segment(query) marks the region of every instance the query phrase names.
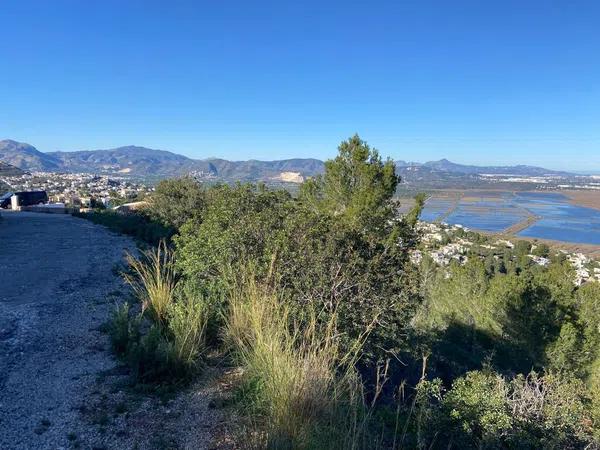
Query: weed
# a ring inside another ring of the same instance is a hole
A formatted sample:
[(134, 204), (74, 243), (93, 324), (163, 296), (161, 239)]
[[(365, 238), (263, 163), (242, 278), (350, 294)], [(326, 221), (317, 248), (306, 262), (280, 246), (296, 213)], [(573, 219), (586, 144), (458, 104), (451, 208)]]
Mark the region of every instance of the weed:
[(136, 296), (141, 302), (143, 312), (147, 311), (154, 321), (162, 325), (166, 323), (169, 308), (174, 301), (177, 284), (173, 253), (162, 240), (157, 248), (144, 252), (139, 260), (130, 254), (125, 257), (133, 273), (124, 273), (125, 279), (132, 288)]
[(111, 319), (107, 327), (113, 350), (118, 355), (125, 355), (128, 351), (130, 344), (138, 340), (140, 333), (139, 328), (140, 324), (139, 320), (130, 318), (130, 307), (128, 303), (124, 303), (123, 305), (119, 306), (113, 311)]
[(182, 378), (192, 373), (198, 368), (204, 349), (208, 311), (207, 304), (203, 298), (198, 297), (188, 290), (178, 288), (178, 281), (175, 271), (173, 253), (162, 241), (158, 248), (145, 252), (140, 260), (128, 254), (127, 258), (132, 272), (124, 275), (142, 305), (142, 315), (132, 317), (127, 302), (115, 309), (108, 328), (114, 351), (129, 363), (137, 380), (147, 382)]

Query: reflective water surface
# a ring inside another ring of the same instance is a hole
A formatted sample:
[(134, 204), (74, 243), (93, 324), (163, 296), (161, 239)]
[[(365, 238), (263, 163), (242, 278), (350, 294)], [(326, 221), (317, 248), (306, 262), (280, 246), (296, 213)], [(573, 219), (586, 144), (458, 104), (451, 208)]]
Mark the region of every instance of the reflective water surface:
[[(518, 236), (600, 245), (600, 210), (580, 206), (569, 203), (569, 198), (560, 193), (526, 192), (513, 193), (509, 192), (468, 192), (458, 199), (443, 197), (432, 197), (427, 201), (422, 216), (422, 220), (429, 221), (440, 220), (450, 224), (459, 224), (466, 227), (484, 231), (499, 232), (513, 227), (526, 226), (523, 230), (518, 232)], [(536, 221), (530, 225), (526, 222), (529, 217), (536, 217)]]

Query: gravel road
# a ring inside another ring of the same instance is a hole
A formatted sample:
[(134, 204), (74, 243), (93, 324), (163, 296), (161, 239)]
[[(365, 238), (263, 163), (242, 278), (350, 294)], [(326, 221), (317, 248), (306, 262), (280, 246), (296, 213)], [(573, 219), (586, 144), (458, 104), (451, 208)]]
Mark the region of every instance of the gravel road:
[[(42, 449), (79, 448), (90, 449), (163, 448), (204, 448), (219, 421), (218, 414), (208, 407), (215, 388), (193, 389), (169, 401), (133, 395), (127, 391), (127, 376), (111, 355), (107, 337), (98, 329), (106, 320), (114, 304), (126, 291), (116, 269), (123, 260), (124, 251), (135, 251), (135, 245), (130, 239), (84, 220), (65, 215), (3, 212), (0, 224), (0, 449)], [(177, 411), (185, 405), (185, 412)]]

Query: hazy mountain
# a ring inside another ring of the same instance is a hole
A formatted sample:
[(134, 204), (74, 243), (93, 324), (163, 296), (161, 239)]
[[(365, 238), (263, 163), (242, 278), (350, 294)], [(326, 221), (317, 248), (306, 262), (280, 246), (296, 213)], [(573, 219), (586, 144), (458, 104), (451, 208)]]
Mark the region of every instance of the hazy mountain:
[(396, 166), (396, 172), (401, 177), (403, 184), (425, 187), (463, 186), (467, 186), (480, 180), (480, 176), (476, 174), (469, 174), (465, 173), (440, 170), (428, 166), (424, 164), (413, 164), (404, 166)]
[(397, 168), (410, 167), (417, 166), (421, 166), (424, 164), (422, 163), (409, 161), (399, 160), (394, 161), (394, 162)]
[(21, 143), (11, 140), (2, 140), (0, 143), (0, 160), (11, 165), (24, 170), (49, 171), (56, 171), (61, 170), (61, 162), (50, 155), (39, 151), (34, 147), (25, 143)]
[(483, 166), (465, 165), (454, 163), (446, 159), (442, 159), (438, 161), (430, 161), (423, 164), (425, 166), (439, 171), (468, 174), (506, 174), (515, 175), (542, 176), (546, 175), (568, 176), (575, 174), (561, 171), (556, 171), (534, 166), (523, 165), (507, 166)]

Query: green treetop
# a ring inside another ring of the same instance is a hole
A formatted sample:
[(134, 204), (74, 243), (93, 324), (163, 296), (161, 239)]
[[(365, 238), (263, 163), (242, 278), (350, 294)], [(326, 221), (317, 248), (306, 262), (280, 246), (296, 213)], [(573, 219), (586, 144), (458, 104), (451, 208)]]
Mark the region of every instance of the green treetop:
[(338, 156), (334, 159), (326, 162), (324, 174), (304, 183), (301, 189), (300, 198), (308, 204), (322, 211), (326, 211), (343, 220), (349, 225), (356, 229), (364, 229), (375, 228), (382, 224), (382, 220), (391, 219), (393, 212), (393, 205), (391, 201), (400, 180), (395, 171), (395, 164), (389, 159), (383, 162), (377, 150), (373, 149), (356, 135), (346, 141), (342, 142), (338, 148)]

